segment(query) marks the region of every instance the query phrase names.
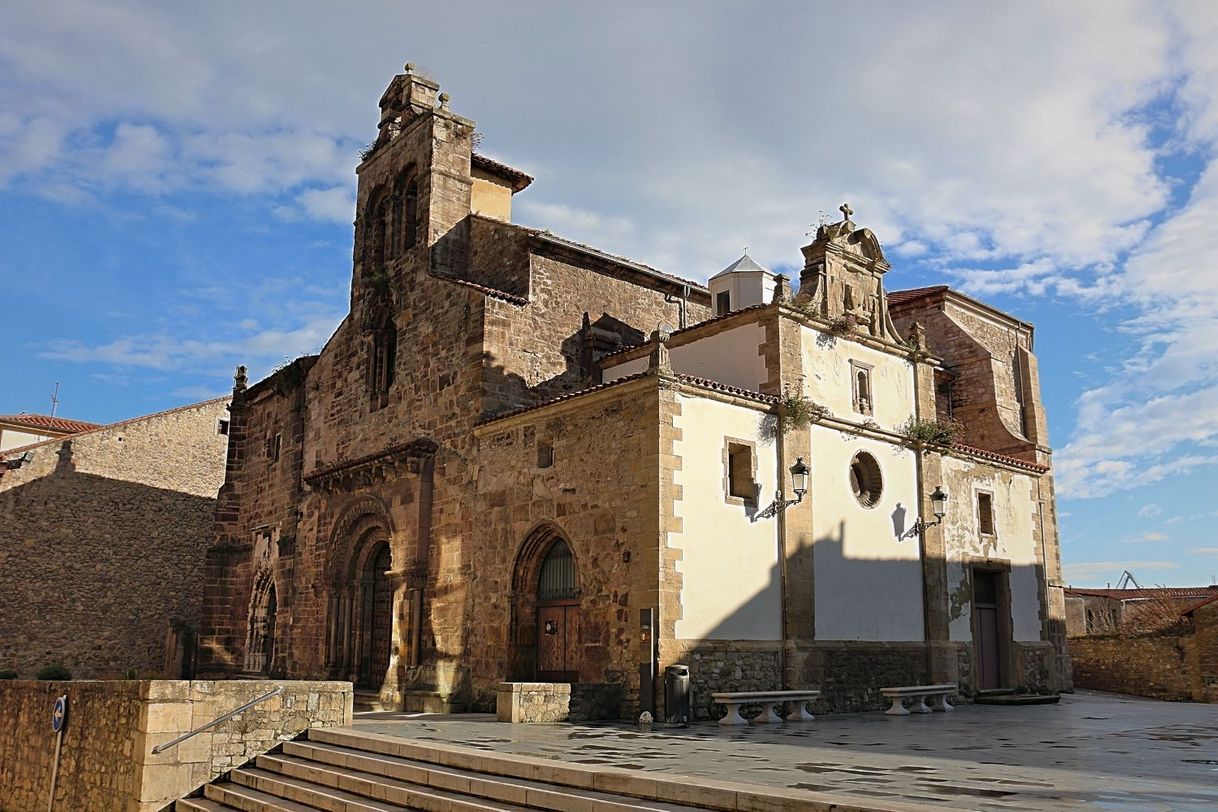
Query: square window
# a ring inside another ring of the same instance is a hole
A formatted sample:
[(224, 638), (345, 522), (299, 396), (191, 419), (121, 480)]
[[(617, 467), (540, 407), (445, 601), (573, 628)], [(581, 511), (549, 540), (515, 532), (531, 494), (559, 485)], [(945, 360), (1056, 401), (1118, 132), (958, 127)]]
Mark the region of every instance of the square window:
[(221, 418), (217, 420), (217, 434), (225, 436), (229, 435), (230, 420)]
[(753, 450), (750, 446), (740, 443), (728, 442), (728, 495), (750, 502), (754, 501), (756, 497), (756, 486), (753, 476)]
[(978, 524), (979, 530), (982, 535), (995, 535), (993, 512), (993, 499), (992, 494), (984, 492), (978, 492), (977, 497), (977, 506)]
[(279, 460), (281, 447), (281, 434), (277, 433), (272, 436), (268, 437), (266, 447), (266, 452), (269, 462), (272, 464)]
[(715, 315), (722, 315), (730, 312), (730, 291), (724, 291), (717, 294), (716, 300)]
[(536, 446), (537, 450), (537, 467), (541, 469), (548, 468), (552, 466), (554, 462), (554, 453), (552, 443), (545, 441), (538, 441)]

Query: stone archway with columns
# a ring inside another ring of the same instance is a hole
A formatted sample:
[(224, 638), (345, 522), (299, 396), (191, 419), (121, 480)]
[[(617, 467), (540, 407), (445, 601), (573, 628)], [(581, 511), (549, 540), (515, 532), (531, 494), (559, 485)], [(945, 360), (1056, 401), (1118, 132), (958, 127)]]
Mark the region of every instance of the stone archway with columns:
[(351, 680), (357, 688), (374, 691), (384, 698), (396, 695), (399, 686), (398, 662), (403, 643), (399, 620), (406, 591), (392, 519), (383, 501), (375, 496), (366, 493), (353, 499), (344, 509), (332, 532), (330, 550), (326, 645), (326, 671), (330, 678)]

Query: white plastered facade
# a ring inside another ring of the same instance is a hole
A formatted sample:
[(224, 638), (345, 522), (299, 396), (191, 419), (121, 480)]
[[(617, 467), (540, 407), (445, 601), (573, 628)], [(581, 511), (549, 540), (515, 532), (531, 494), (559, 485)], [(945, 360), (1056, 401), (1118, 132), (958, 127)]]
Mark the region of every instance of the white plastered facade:
[[(678, 639), (733, 640), (781, 640), (780, 593), (776, 525), (774, 518), (752, 521), (753, 515), (772, 501), (777, 487), (777, 462), (775, 445), (760, 440), (761, 411), (708, 398), (681, 394), (678, 398), (682, 412), (674, 418), (674, 427), (681, 429), (681, 439), (674, 441), (674, 453), (682, 458), (680, 470), (674, 472), (674, 483), (681, 488), (682, 498), (675, 502), (675, 516), (682, 520), (682, 531), (669, 533), (669, 545), (681, 549), (682, 557), (676, 566), (682, 577), (681, 599), (682, 615), (675, 625)], [(725, 488), (725, 445), (732, 441), (748, 444), (753, 448), (755, 479), (758, 489), (754, 507), (729, 497)]]

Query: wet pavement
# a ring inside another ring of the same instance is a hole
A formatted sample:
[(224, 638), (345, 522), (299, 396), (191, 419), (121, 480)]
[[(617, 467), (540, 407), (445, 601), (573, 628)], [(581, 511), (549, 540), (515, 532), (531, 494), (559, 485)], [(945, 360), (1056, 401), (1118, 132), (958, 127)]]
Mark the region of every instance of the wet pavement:
[(814, 722), (732, 728), (701, 722), (680, 730), (654, 726), (649, 732), (625, 724), (509, 725), (486, 715), (435, 716), (395, 713), (356, 714), (356, 730), (461, 744), (476, 748), (624, 768), (841, 794), (856, 799), (907, 801), (976, 810), (1218, 810), (1218, 705), (1175, 703), (1087, 692), (1063, 696), (1060, 704), (1009, 707), (961, 705), (953, 713), (891, 717), (880, 713), (821, 715)]

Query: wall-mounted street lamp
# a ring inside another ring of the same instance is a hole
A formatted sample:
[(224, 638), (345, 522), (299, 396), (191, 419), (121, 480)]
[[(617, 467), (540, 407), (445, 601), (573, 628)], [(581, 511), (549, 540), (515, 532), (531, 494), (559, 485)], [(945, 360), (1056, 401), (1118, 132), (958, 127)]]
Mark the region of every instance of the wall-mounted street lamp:
[(791, 506), (801, 502), (808, 489), (808, 477), (810, 470), (801, 457), (789, 469), (791, 475), (792, 490), (797, 498), (790, 500), (785, 500), (781, 489), (776, 493), (774, 501), (755, 516), (754, 520), (774, 517), (779, 513)]
[(940, 486), (937, 486), (930, 496), (932, 511), (936, 518), (935, 522), (927, 523), (920, 516), (910, 529), (901, 535), (902, 539), (921, 535), (927, 529), (941, 524), (946, 514), (947, 495), (942, 491)]

